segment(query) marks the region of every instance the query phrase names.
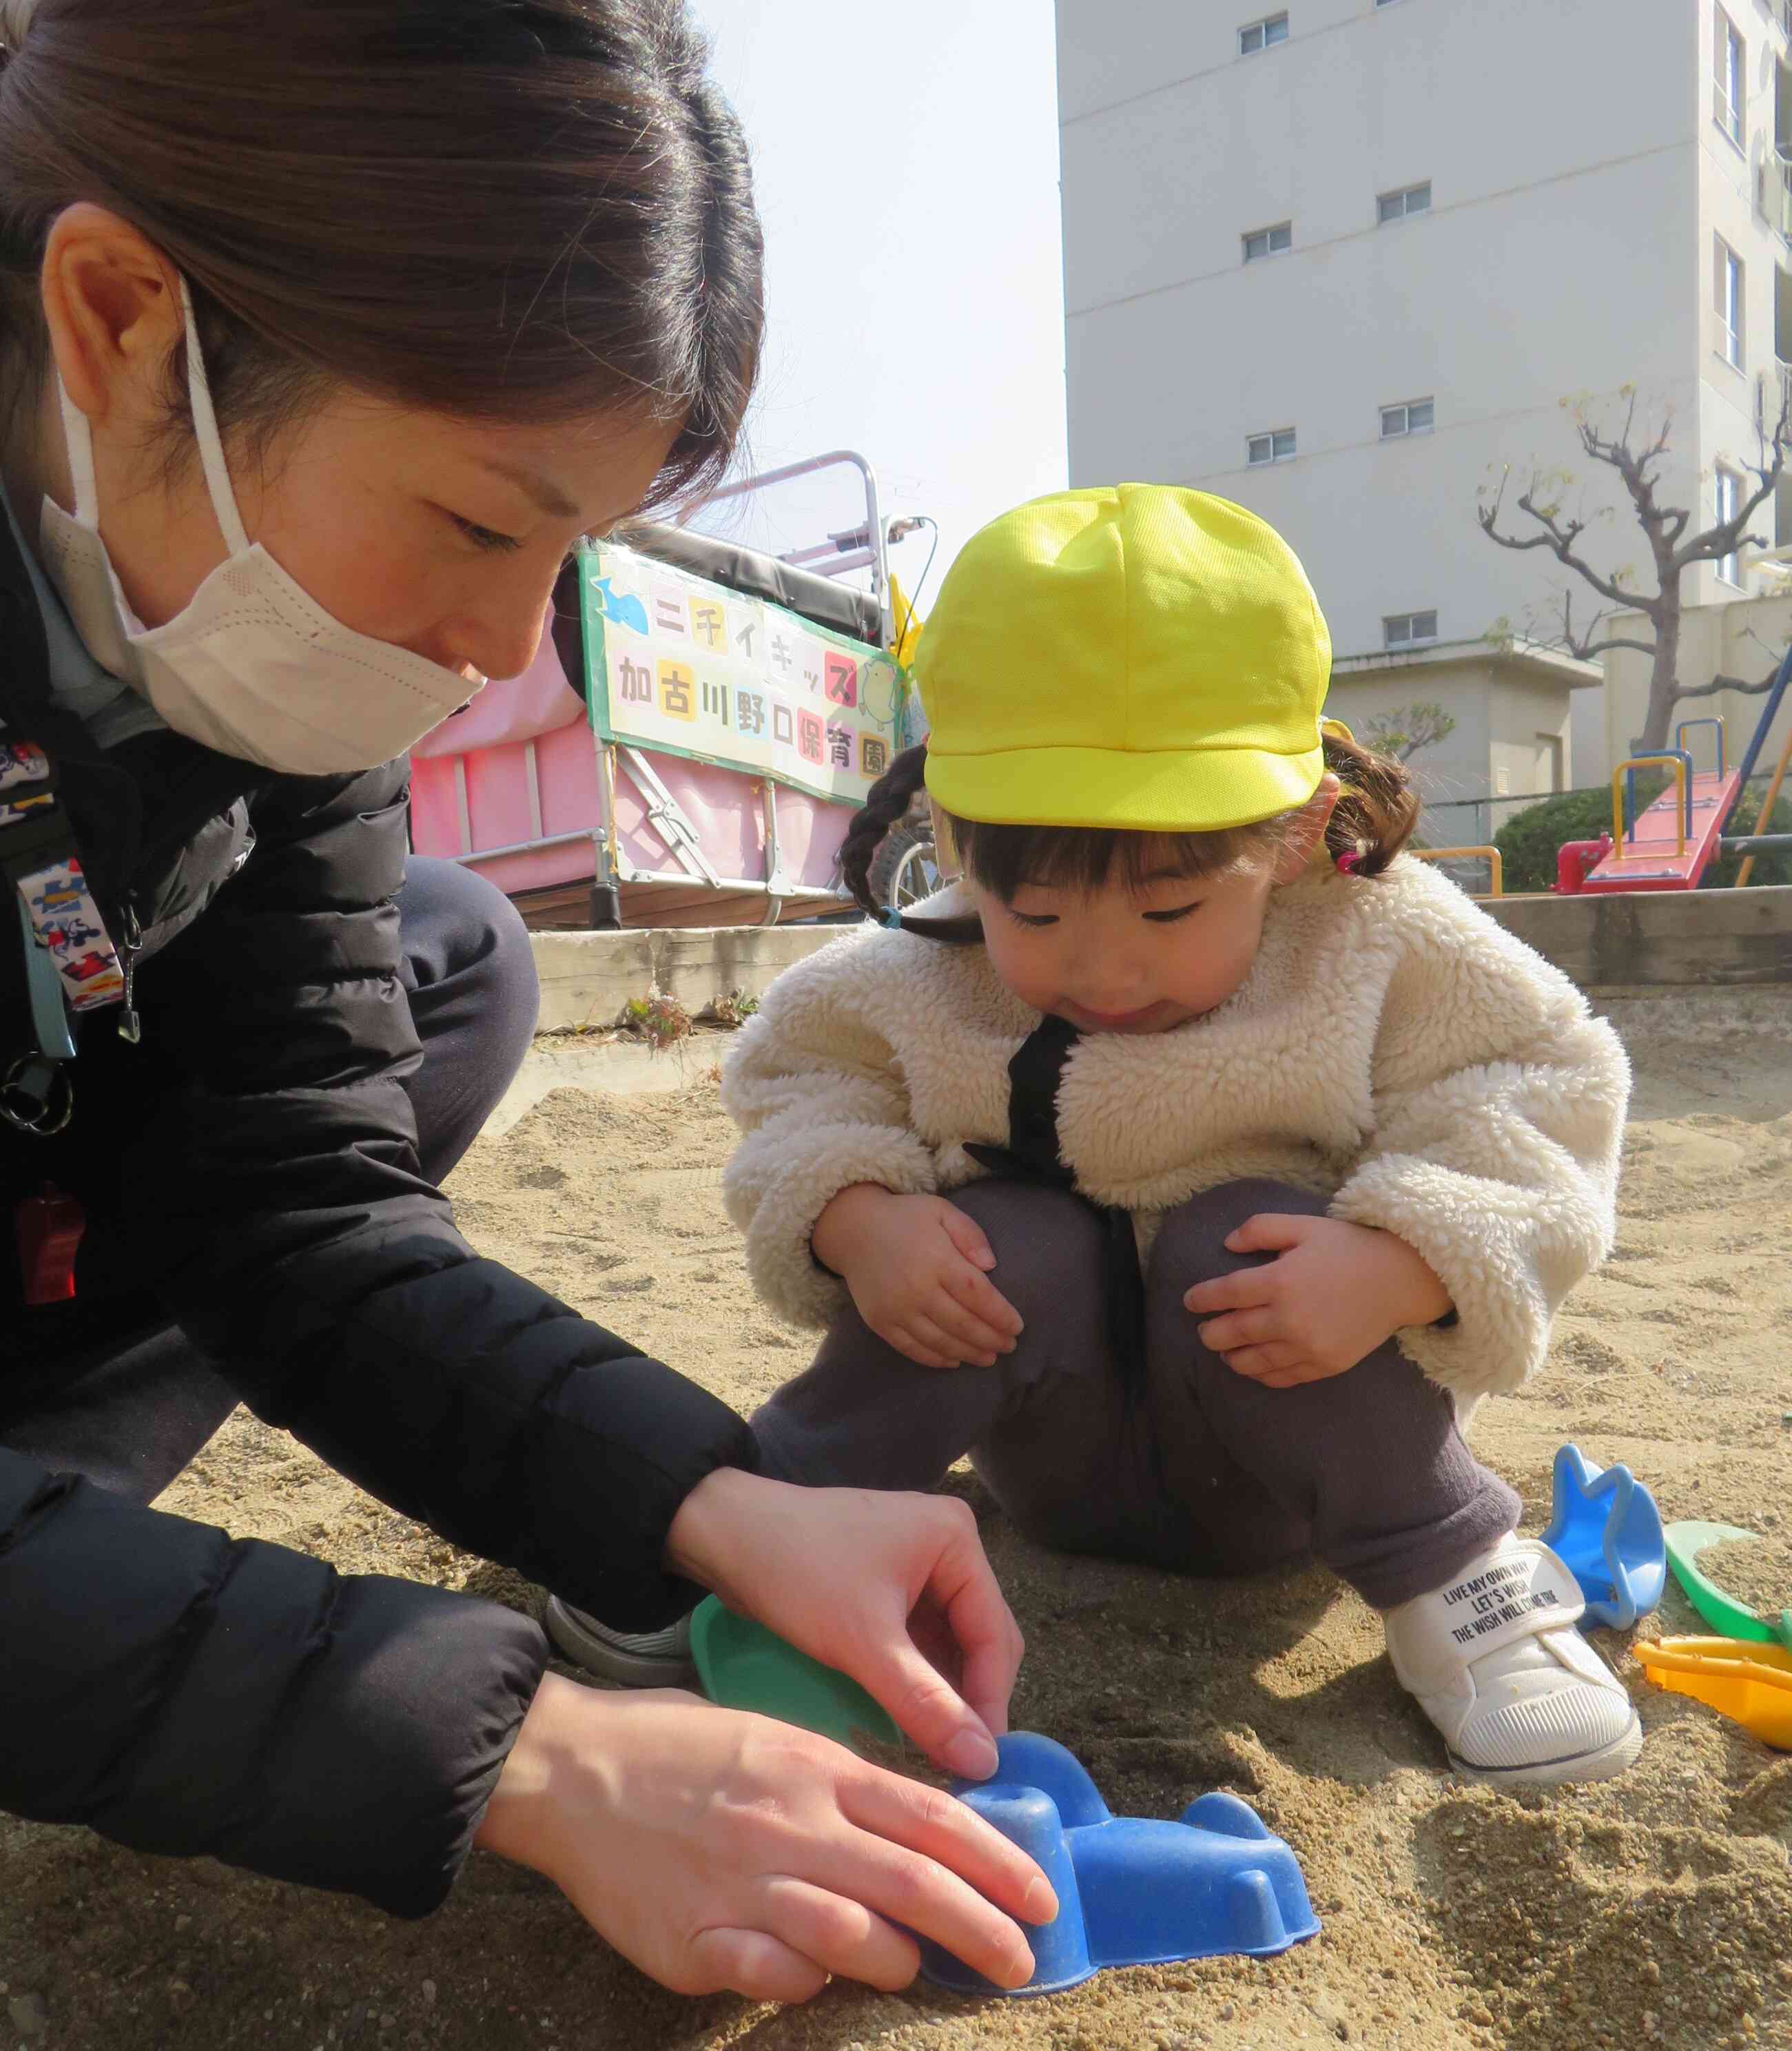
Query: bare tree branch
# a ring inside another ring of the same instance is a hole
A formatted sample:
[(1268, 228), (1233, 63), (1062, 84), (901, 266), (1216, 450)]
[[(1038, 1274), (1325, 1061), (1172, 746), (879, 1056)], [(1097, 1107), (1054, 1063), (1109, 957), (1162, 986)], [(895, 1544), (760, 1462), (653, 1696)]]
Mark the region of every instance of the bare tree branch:
[(1538, 507), (1532, 490), (1526, 490), (1516, 501), (1519, 509), (1539, 523), (1543, 532), (1528, 537), (1499, 533), (1496, 525), (1500, 510), (1499, 499), (1492, 508), (1478, 507), (1477, 519), (1483, 530), (1495, 544), (1517, 553), (1545, 549), (1597, 591), (1621, 606), (1648, 611), (1649, 600), (1626, 590), (1601, 574), (1575, 552), (1575, 545), (1588, 523), (1571, 518), (1564, 525), (1558, 521), (1553, 510)]
[(1743, 544), (1763, 549), (1773, 545), (1762, 537), (1743, 531), (1759, 509), (1776, 493), (1783, 473), (1789, 446), (1792, 446), (1792, 413), (1782, 401), (1782, 411), (1770, 443), (1763, 431), (1761, 434), (1764, 460), (1749, 467), (1757, 482), (1730, 520), (1716, 524), (1673, 553), (1674, 567), (1685, 567), (1701, 561), (1720, 561), (1735, 553)]
[(1656, 654), (1657, 644), (1638, 641), (1620, 637), (1612, 637), (1578, 645), (1570, 651), (1579, 659), (1587, 660), (1608, 650), (1625, 649), (1653, 657)]
[(1678, 689), (1676, 693), (1676, 702), (1710, 697), (1729, 692), (1744, 696), (1763, 696), (1772, 689), (1777, 674), (1777, 664), (1775, 670), (1758, 682), (1753, 682), (1728, 675), (1717, 675), (1707, 685)]
[[(1759, 460), (1747, 467), (1750, 482), (1731, 517), (1696, 527), (1689, 509), (1664, 504), (1657, 494), (1673, 438), (1672, 409), (1663, 408), (1657, 432), (1639, 447), (1643, 411), (1635, 388), (1626, 388), (1620, 430), (1608, 432), (1583, 401), (1574, 407), (1575, 429), (1584, 455), (1617, 472), (1653, 561), (1657, 588), (1651, 593), (1625, 588), (1626, 571), (1606, 574), (1592, 567), (1581, 545), (1591, 518), (1564, 514), (1548, 473), (1538, 469), (1514, 502), (1537, 531), (1512, 531), (1503, 524), (1508, 480), (1476, 506), (1478, 524), (1496, 545), (1517, 553), (1544, 550), (1608, 604), (1577, 627), (1571, 589), (1562, 595), (1560, 629), (1549, 640), (1584, 660), (1620, 648), (1651, 658), (1646, 736), (1650, 746), (1661, 746), (1677, 703), (1732, 692), (1758, 697), (1771, 687), (1772, 676), (1757, 684), (1724, 675), (1692, 689), (1681, 688), (1678, 675), (1684, 572), (1700, 562), (1720, 562), (1747, 548), (1763, 549), (1769, 545), (1750, 524), (1786, 482), (1792, 442), (1792, 380), (1782, 384), (1778, 416), (1769, 432), (1764, 408), (1757, 413)], [(1656, 635), (1652, 643), (1634, 630), (1605, 631), (1605, 623), (1618, 609), (1641, 615)]]
[(1634, 607), (1599, 607), (1588, 621), (1577, 631), (1574, 618), (1574, 592), (1570, 588), (1561, 593), (1562, 624), (1559, 633), (1550, 635), (1548, 645), (1558, 646), (1577, 659), (1587, 660), (1608, 648), (1625, 647), (1653, 656), (1658, 644), (1620, 636), (1601, 636), (1599, 631), (1606, 622)]

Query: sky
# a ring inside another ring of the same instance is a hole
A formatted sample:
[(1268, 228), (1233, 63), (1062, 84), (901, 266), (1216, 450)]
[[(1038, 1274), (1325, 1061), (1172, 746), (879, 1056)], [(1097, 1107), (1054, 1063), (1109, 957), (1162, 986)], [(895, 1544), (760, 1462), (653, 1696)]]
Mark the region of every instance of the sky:
[[(1052, 0), (909, 0), (900, 11), (842, 0), (693, 0), (715, 44), (714, 70), (747, 127), (767, 239), (767, 352), (749, 432), (751, 468), (759, 472), (841, 447), (857, 449), (877, 471), (885, 518), (928, 513), (942, 537), (920, 611), (958, 546), (990, 517), (1066, 481), (1064, 340), (1054, 36)], [(864, 494), (855, 472), (841, 469), (818, 481), (778, 487), (725, 522), (742, 542), (782, 553), (863, 519)], [(931, 537), (924, 531), (892, 551), (892, 567), (912, 590)]]

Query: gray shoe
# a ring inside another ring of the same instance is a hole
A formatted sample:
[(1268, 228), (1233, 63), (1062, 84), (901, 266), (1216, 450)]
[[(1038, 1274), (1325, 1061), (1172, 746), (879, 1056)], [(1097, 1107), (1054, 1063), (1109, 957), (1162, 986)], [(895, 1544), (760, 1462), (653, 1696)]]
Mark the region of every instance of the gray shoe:
[(550, 1595), (543, 1620), (551, 1640), (564, 1658), (597, 1677), (619, 1686), (634, 1688), (692, 1687), (697, 1675), (691, 1652), (689, 1617), (656, 1632), (627, 1633), (611, 1629), (590, 1615)]

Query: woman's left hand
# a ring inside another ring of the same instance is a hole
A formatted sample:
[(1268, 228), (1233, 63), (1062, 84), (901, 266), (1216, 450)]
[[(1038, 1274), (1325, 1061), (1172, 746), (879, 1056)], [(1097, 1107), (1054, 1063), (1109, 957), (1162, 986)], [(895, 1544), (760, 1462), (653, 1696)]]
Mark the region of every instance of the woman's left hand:
[(1287, 1388), (1345, 1373), (1404, 1328), (1435, 1322), (1453, 1308), (1448, 1293), (1435, 1272), (1414, 1249), (1392, 1233), (1323, 1217), (1266, 1213), (1251, 1217), (1224, 1241), (1233, 1253), (1273, 1252), (1279, 1257), (1196, 1286), (1184, 1296), (1187, 1308), (1205, 1319), (1198, 1330), (1201, 1342), (1237, 1372), (1271, 1388)]
[(998, 1767), (994, 1736), (1006, 1730), (1008, 1704), (1025, 1643), (986, 1557), (972, 1512), (955, 1497), (864, 1490), (798, 1486), (725, 1468), (714, 1471), (687, 1496), (671, 1526), (666, 1555), (669, 1568), (713, 1591), (730, 1609), (759, 1621), (808, 1654), (854, 1678), (935, 1762), (968, 1779), (986, 1779)]

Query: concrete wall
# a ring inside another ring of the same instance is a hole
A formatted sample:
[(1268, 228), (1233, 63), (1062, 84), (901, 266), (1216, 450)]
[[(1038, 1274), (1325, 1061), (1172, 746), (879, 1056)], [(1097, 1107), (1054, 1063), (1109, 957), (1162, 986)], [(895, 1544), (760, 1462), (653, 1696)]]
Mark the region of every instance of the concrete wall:
[[(1639, 893), (1621, 897), (1530, 897), (1487, 900), (1491, 916), (1585, 987), (1792, 983), (1792, 886), (1691, 893)], [(543, 994), (541, 1030), (547, 1033), (608, 1026), (628, 1001), (655, 987), (676, 996), (694, 1014), (736, 989), (759, 996), (784, 969), (841, 936), (841, 930), (733, 928), (531, 936)], [(624, 1059), (622, 1068), (660, 1076), (643, 1053), (639, 1061)], [(631, 1087), (626, 1078), (592, 1086)]]
[[(1697, 495), (1713, 293), (1708, 204), (1742, 207), (1743, 225), (1724, 216), (1749, 268), (1750, 364), (1771, 356), (1775, 239), (1749, 212), (1747, 166), (1701, 169), (1710, 118), (1709, 0), (1314, 0), (1292, 7), (1288, 42), (1241, 58), (1236, 32), (1259, 9), (1169, 0), (1059, 0), (1072, 481), (1146, 476), (1202, 485), (1250, 505), (1285, 531), (1309, 568), (1343, 654), (1380, 648), (1385, 615), (1435, 607), (1443, 639), (1472, 639), (1544, 596), (1551, 583), (1538, 557), (1499, 553), (1474, 526), (1476, 490), (1505, 467), (1572, 466), (1578, 453), (1560, 400), (1637, 381), (1686, 424), (1673, 463), (1674, 489)], [(1419, 396), (1435, 400), (1432, 434), (1382, 443), (1379, 407)], [(1429, 178), (1431, 213), (1379, 229), (1376, 194)], [(1255, 469), (1245, 463), (1247, 435), (1290, 426), (1299, 437), (1294, 462)], [(1245, 266), (1240, 236), (1286, 218), (1294, 223), (1292, 252)], [(1753, 1), (1737, 10), (1756, 68), (1778, 55), (1777, 35)], [(1588, 546), (1613, 565), (1634, 552), (1628, 539), (1595, 528)]]
[[(1700, 236), (1691, 285), (1700, 309), (1699, 417), (1696, 424), (1700, 457), (1695, 527), (1715, 518), (1716, 471), (1720, 464), (1740, 475), (1759, 453), (1758, 406), (1763, 378), (1777, 412), (1776, 297), (1783, 252), (1778, 236), (1782, 182), (1774, 151), (1778, 68), (1783, 38), (1771, 28), (1755, 0), (1729, 0), (1724, 13), (1746, 42), (1747, 101), (1741, 146), (1713, 119), (1716, 39), (1713, 0), (1700, 0), (1695, 129), (1699, 139)], [(1716, 310), (1715, 236), (1720, 236), (1744, 261), (1744, 362), (1738, 369), (1723, 357)], [(1685, 595), (1689, 604), (1714, 604), (1739, 595), (1737, 587), (1703, 565), (1688, 576)], [(1769, 505), (1763, 531), (1774, 539), (1775, 510)]]
[(619, 932), (536, 932), (530, 936), (541, 988), (541, 1032), (602, 1029), (612, 1024), (628, 1002), (656, 990), (675, 998), (695, 1015), (736, 990), (757, 998), (783, 970), (841, 936), (839, 927), (807, 926), (786, 928), (670, 928)]
[(1510, 932), (1554, 963), (1583, 988), (1775, 984), (1792, 983), (1792, 886), (1714, 891), (1645, 893), (1562, 897), (1536, 896), (1488, 901), (1486, 908)]
[[(1334, 670), (1328, 708), (1361, 734), (1370, 718), (1417, 702), (1439, 703), (1457, 720), (1454, 732), (1414, 757), (1410, 768), (1430, 812), (1421, 830), (1431, 843), (1479, 843), (1517, 806), (1497, 803), (1505, 795), (1521, 800), (1551, 788), (1554, 760), (1559, 751), (1563, 788), (1572, 787), (1575, 777), (1571, 714), (1575, 701), (1600, 692), (1600, 671), (1551, 655), (1516, 656), (1480, 643), (1345, 662)], [(1461, 802), (1486, 797), (1496, 802), (1477, 811)]]

